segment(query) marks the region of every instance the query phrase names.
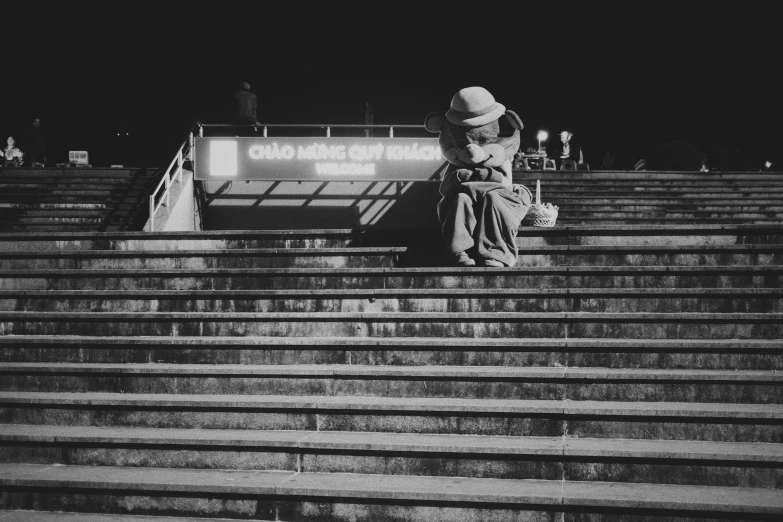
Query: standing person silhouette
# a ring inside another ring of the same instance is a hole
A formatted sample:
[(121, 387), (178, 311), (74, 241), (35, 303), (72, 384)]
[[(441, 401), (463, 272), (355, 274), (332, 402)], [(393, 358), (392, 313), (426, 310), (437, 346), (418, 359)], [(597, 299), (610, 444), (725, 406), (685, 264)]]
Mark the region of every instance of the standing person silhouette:
[(36, 117), (31, 120), (31, 124), (23, 136), (21, 144), (31, 167), (44, 167), (47, 159), (46, 154), (45, 137), (40, 129), (41, 123), (41, 119)]
[(246, 82), (241, 82), (239, 89), (235, 94), (234, 114), (232, 123), (235, 125), (250, 125), (259, 126), (260, 124), (257, 120), (257, 98), (255, 94), (251, 92), (250, 85)]

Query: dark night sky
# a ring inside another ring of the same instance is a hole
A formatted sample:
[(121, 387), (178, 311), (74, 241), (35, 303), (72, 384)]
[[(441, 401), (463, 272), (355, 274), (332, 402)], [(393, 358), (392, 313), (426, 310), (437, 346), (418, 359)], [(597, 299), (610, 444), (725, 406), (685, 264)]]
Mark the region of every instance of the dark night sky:
[(116, 132), (129, 132), (135, 163), (163, 164), (171, 155), (194, 118), (215, 122), (225, 119), (237, 83), (248, 80), (259, 98), (262, 123), (363, 123), (365, 101), (373, 101), (376, 123), (420, 124), (429, 111), (445, 111), (454, 92), (467, 85), (483, 85), (525, 121), (525, 138), (531, 140), (540, 127), (557, 133), (566, 124), (582, 136), (588, 160), (597, 164), (608, 146), (637, 155), (664, 141), (687, 140), (705, 152), (716, 146), (738, 146), (758, 160), (781, 160), (781, 122), (783, 115), (783, 18), (775, 14), (774, 3), (706, 1), (548, 2), (456, 2), (319, 2), (315, 8), (308, 2), (233, 2), (222, 0), (197, 9), (192, 2), (17, 3), (13, 16), (2, 19), (7, 60), (3, 60), (3, 112), (0, 133), (19, 135), (30, 116), (41, 116), (54, 161), (62, 161), (68, 149), (88, 148), (94, 164), (115, 163)]

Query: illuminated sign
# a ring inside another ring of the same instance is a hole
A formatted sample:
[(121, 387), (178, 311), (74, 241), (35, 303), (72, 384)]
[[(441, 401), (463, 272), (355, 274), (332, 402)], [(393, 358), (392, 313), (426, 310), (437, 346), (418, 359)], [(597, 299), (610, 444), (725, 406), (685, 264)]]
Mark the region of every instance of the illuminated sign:
[(87, 151), (69, 151), (69, 163), (79, 165), (89, 165), (89, 155)]
[(436, 138), (311, 138), (201, 137), (196, 139), (194, 172), (196, 179), (203, 180), (239, 179), (248, 180), (371, 180), (394, 181), (426, 180), (431, 178), (446, 164)]

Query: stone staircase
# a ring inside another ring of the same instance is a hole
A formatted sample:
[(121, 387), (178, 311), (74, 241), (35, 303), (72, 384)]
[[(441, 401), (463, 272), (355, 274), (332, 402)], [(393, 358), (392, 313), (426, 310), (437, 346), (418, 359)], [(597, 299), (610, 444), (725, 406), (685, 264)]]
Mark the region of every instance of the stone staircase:
[(783, 225), (775, 223), (733, 225), (700, 223), (657, 225), (606, 224), (520, 230), (519, 266), (508, 269), (443, 267), (436, 254), (438, 238), (423, 230), (412, 234), (353, 230), (174, 233), (52, 233), (0, 234), (0, 506), (0, 520), (152, 520), (165, 516), (190, 517), (170, 520), (416, 521), (779, 520), (783, 519)]
[(0, 232), (29, 231), (50, 232), (140, 230), (148, 217), (147, 200), (151, 183), (157, 182), (158, 171), (143, 169), (112, 169), (74, 168), (64, 169), (45, 168), (41, 169), (0, 169)]
[(515, 181), (534, 188), (536, 179), (542, 180), (543, 200), (558, 205), (561, 213), (558, 224), (661, 224), (780, 223), (783, 219), (783, 173), (737, 172), (616, 172), (612, 171), (580, 172), (547, 171), (538, 173), (519, 171), (515, 173)]

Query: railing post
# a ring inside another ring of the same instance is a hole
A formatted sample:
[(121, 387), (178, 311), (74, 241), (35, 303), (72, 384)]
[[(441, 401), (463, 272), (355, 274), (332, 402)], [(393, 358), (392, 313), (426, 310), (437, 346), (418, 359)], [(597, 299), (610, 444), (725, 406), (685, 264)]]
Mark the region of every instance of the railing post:
[(394, 134), (393, 127), (390, 126), (389, 133), (389, 137), (392, 138), (394, 137)]
[(178, 153), (178, 182), (180, 183), (182, 182), (183, 160), (183, 156), (182, 149), (180, 149)]
[(199, 137), (203, 137), (203, 126), (199, 125)]
[(168, 209), (170, 200), (169, 199), (169, 191), (171, 183), (171, 179), (170, 174), (169, 172), (166, 173), (165, 184), (165, 205)]
[(155, 204), (154, 194), (149, 196), (149, 220), (150, 226), (149, 231), (152, 232), (154, 231)]
[(329, 138), (330, 136), (330, 127), (327, 126), (326, 129), (326, 137)]
[(268, 137), (267, 126), (264, 126), (263, 129), (263, 136), (264, 138)]

